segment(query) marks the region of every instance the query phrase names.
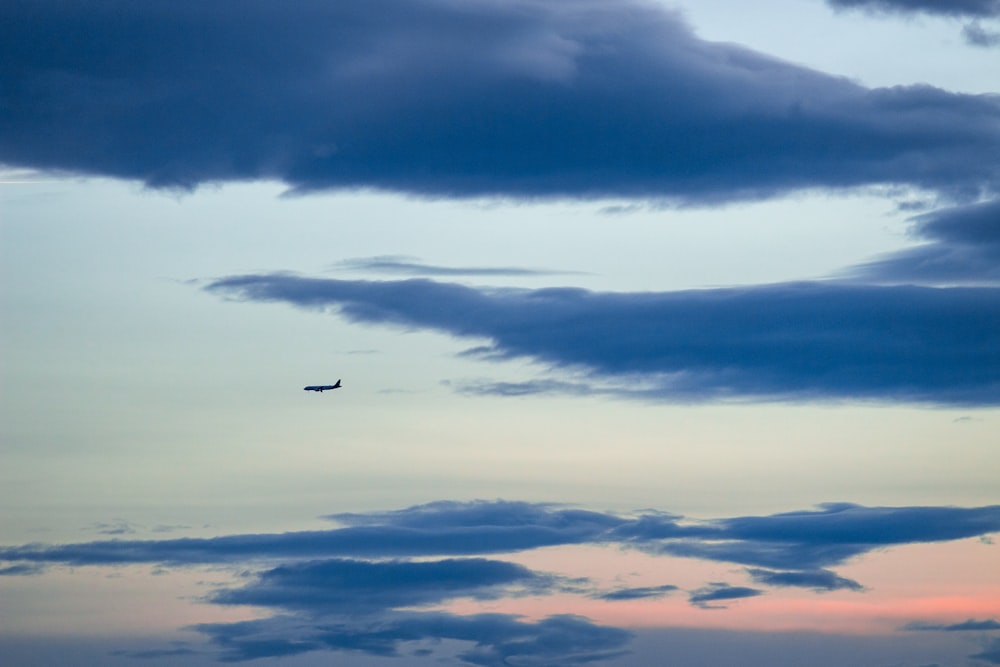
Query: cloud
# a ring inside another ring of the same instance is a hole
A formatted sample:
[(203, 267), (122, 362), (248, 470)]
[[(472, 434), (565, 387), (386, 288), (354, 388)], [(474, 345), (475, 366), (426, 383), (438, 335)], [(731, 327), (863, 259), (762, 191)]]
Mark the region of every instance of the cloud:
[(842, 577), (828, 570), (790, 571), (777, 571), (752, 568), (747, 570), (753, 580), (758, 583), (770, 586), (787, 587), (800, 587), (820, 591), (847, 590), (862, 591), (863, 587), (856, 581)]
[[(344, 525), (323, 531), (154, 540), (114, 540), (62, 545), (32, 545), (0, 547), (0, 561), (31, 564), (114, 565), (126, 563), (197, 564), (238, 564), (280, 559), (359, 559), (501, 554), (562, 545), (620, 545), (657, 554), (735, 563), (805, 576), (873, 550), (896, 545), (929, 543), (979, 537), (1000, 531), (1000, 505), (971, 508), (943, 507), (868, 507), (846, 503), (821, 505), (818, 509), (753, 517), (737, 517), (698, 521), (667, 513), (647, 511), (632, 517), (549, 505), (507, 501), (439, 502), (388, 512), (331, 515)], [(272, 581), (317, 573), (308, 570), (275, 572)], [(321, 571), (332, 577), (338, 568), (363, 567), (334, 561)], [(505, 573), (528, 585), (527, 572), (511, 570)], [(554, 585), (550, 580), (534, 579), (535, 584)]]
[(963, 27), (962, 35), (968, 45), (980, 47), (994, 47), (1000, 45), (1000, 33), (983, 27), (979, 19), (993, 19), (1000, 18), (1000, 0), (827, 0), (828, 5), (836, 9), (861, 9), (876, 14), (923, 14), (957, 18), (974, 19)]
[[(206, 564), (227, 566), (239, 572), (235, 582), (210, 592), (201, 602), (218, 605), (247, 605), (273, 615), (251, 621), (195, 625), (227, 662), (287, 656), (316, 651), (350, 651), (381, 656), (401, 655), (404, 651), (441, 651), (440, 640), (466, 642), (456, 656), (463, 663), (491, 667), (512, 664), (566, 667), (621, 655), (631, 633), (574, 616), (558, 615), (532, 621), (506, 614), (456, 614), (434, 608), (455, 600), (489, 601), (517, 596), (578, 595), (609, 601), (659, 598), (678, 589), (670, 584), (599, 591), (593, 582), (535, 570), (498, 558), (481, 558), (475, 554), (518, 552), (553, 546), (590, 545), (635, 549), (666, 557), (687, 557), (742, 564), (756, 583), (769, 587), (797, 586), (817, 590), (861, 590), (860, 584), (822, 568), (886, 547), (977, 537), (1000, 531), (1000, 506), (969, 508), (941, 507), (869, 507), (840, 503), (800, 512), (699, 520), (651, 510), (628, 516), (545, 504), (508, 501), (438, 502), (390, 511), (330, 515), (338, 525), (326, 531), (152, 540), (116, 539), (77, 544), (0, 546), (1, 574), (34, 574), (47, 564), (114, 566), (124, 563), (163, 563), (177, 567)], [(714, 582), (688, 593), (692, 605), (714, 609), (728, 601), (764, 595), (764, 589)], [(993, 630), (997, 625), (993, 619), (933, 628), (949, 630)], [(195, 649), (177, 646), (133, 654), (152, 658), (187, 654)]]
[(951, 285), (1000, 285), (1000, 199), (963, 206), (943, 209), (914, 217), (911, 235), (926, 242), (918, 246), (891, 253), (849, 270), (846, 275), (856, 279), (881, 282), (922, 284), (942, 286)]
[(1000, 31), (992, 30), (983, 27), (981, 23), (977, 22), (973, 22), (963, 27), (962, 34), (968, 44), (986, 48), (1000, 46)]
[(704, 587), (692, 591), (688, 598), (692, 605), (708, 609), (725, 609), (725, 605), (714, 605), (710, 603), (715, 602), (742, 599), (762, 595), (763, 591), (747, 587), (731, 586), (723, 582), (713, 582)]
[(137, 532), (138, 524), (121, 519), (115, 519), (111, 522), (97, 522), (93, 526), (99, 533), (109, 535), (118, 535), (133, 534)]
[(252, 581), (239, 588), (220, 590), (209, 597), (214, 604), (247, 605), (307, 612), (311, 615), (339, 614), (354, 615), (379, 613), (391, 609), (436, 604), (456, 598), (493, 599), (510, 596), (515, 589), (522, 592), (549, 593), (555, 586), (557, 579), (535, 573), (522, 566), (502, 561), (472, 558), (429, 561), (369, 561), (349, 559), (320, 560), (286, 564), (252, 575)]
[(375, 620), (344, 618), (333, 622), (292, 616), (278, 616), (266, 619), (236, 623), (198, 625), (193, 628), (209, 636), (211, 641), (225, 650), (224, 659), (228, 661), (250, 660), (265, 657), (289, 656), (315, 650), (346, 650), (381, 656), (398, 656), (404, 645), (429, 640), (453, 640), (473, 643), (472, 647), (460, 651), (456, 658), (467, 664), (489, 667), (502, 667), (513, 664), (566, 667), (620, 656), (632, 634), (622, 629), (597, 625), (584, 618), (570, 615), (555, 615), (533, 623), (504, 614), (459, 615), (436, 612), (416, 613), (408, 612), (387, 614)]
[(988, 631), (1000, 630), (1000, 622), (994, 619), (977, 620), (973, 619), (969, 619), (963, 622), (952, 624), (936, 624), (921, 622), (917, 622), (906, 625), (903, 629), (914, 631), (943, 631), (947, 632)]
[(672, 585), (659, 585), (661, 586), (625, 588), (595, 595), (595, 598), (610, 601), (623, 601), (641, 599), (653, 599), (662, 597), (677, 590), (679, 587)]
[(464, 503), (441, 501), (390, 512), (364, 514), (337, 514), (330, 517), (345, 525), (331, 530), (160, 540), (110, 540), (68, 545), (28, 545), (20, 547), (0, 547), (0, 561), (56, 562), (74, 565), (108, 565), (130, 563), (198, 564), (281, 558), (307, 558), (345, 556), (371, 558), (440, 555), (471, 555), (520, 551), (549, 546), (600, 543), (609, 529), (627, 523), (628, 519), (609, 514), (549, 505), (510, 501), (479, 501)]
[(192, 188), (205, 183), (274, 179), (298, 191), (371, 188), (438, 197), (628, 197), (704, 204), (775, 196), (796, 190), (881, 185), (913, 186), (960, 199), (996, 193), (1000, 175), (1000, 101), (995, 96), (956, 94), (923, 85), (872, 89), (738, 46), (699, 39), (676, 13), (650, 2), (390, 0), (260, 2), (173, 0), (106, 0), (84, 6), (52, 0), (17, 0), (0, 4), (0, 125), (0, 162), (16, 167), (99, 175), (141, 181), (152, 187)]
[(858, 8), (876, 11), (906, 13), (922, 13), (956, 17), (976, 17), (981, 18), (1000, 17), (1000, 1), (996, 0), (826, 0), (831, 7), (847, 9)]
[(173, 658), (184, 656), (191, 656), (200, 654), (197, 650), (186, 648), (174, 648), (170, 649), (129, 650), (118, 650), (110, 651), (111, 655), (121, 656), (140, 659), (150, 659)]
[(951, 507), (867, 507), (845, 503), (823, 505), (819, 509), (762, 516), (725, 518), (705, 522), (681, 524), (678, 519), (670, 516), (647, 515), (636, 521), (616, 528), (613, 533), (624, 542), (649, 552), (789, 571), (813, 571), (842, 563), (854, 557), (885, 546), (955, 540), (989, 534), (1000, 530), (1000, 506), (964, 509)]
[[(621, 387), (603, 388), (591, 383), (562, 381), (558, 380), (537, 380), (521, 382), (496, 382), (485, 380), (477, 381), (464, 381), (456, 383), (447, 382), (448, 385), (454, 385), (459, 393), (474, 396), (498, 396), (513, 397), (549, 394), (576, 396), (585, 396), (604, 395), (619, 396), (628, 395)], [(639, 399), (647, 397), (641, 392), (636, 392), (634, 396)]]
[(28, 563), (22, 563), (4, 567), (0, 567), (0, 576), (23, 576), (41, 574), (44, 570), (44, 566), (38, 564)]
[(990, 663), (991, 664), (1000, 664), (1000, 639), (995, 639), (985, 646), (982, 652), (969, 656), (970, 658)]
[(476, 350), (492, 359), (524, 358), (620, 385), (624, 396), (673, 401), (738, 400), (810, 401), (823, 400), (864, 400), (976, 406), (1000, 404), (1000, 357), (994, 336), (1000, 325), (1000, 289), (961, 287), (946, 289), (816, 282), (668, 292), (602, 293), (573, 288), (521, 289), (477, 288), (422, 279), (399, 281), (352, 281), (310, 278), (283, 273), (225, 277), (212, 282), (204, 289), (229, 298), (260, 302), (281, 302), (304, 308), (334, 311), (355, 322), (432, 330), (488, 343)]
[(349, 259), (337, 263), (333, 268), (387, 274), (398, 274), (418, 276), (505, 276), (526, 277), (564, 274), (568, 272), (549, 271), (514, 267), (455, 267), (441, 266), (422, 263), (411, 257), (390, 255)]

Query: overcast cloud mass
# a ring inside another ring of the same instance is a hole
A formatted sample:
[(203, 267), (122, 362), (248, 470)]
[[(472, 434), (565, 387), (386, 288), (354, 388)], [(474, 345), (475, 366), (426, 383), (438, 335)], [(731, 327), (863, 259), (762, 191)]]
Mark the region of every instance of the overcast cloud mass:
[(872, 89), (734, 45), (701, 41), (676, 13), (650, 2), (592, 2), (401, 0), (272, 3), (102, 0), (85, 6), (48, 0), (15, 0), (0, 7), (0, 107), (0, 163), (138, 180), (155, 187), (191, 188), (211, 182), (277, 179), (300, 191), (335, 188), (375, 188), (431, 196), (594, 197), (625, 196), (699, 202), (769, 197), (797, 190), (878, 185), (911, 186), (959, 199), (996, 194), (1000, 175), (1000, 100), (996, 96), (959, 94), (924, 85)]

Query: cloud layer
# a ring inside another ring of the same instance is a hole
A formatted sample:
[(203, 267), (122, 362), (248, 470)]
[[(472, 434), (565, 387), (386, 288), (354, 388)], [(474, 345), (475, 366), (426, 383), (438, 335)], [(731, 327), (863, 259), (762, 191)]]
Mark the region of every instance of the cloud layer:
[[(630, 516), (549, 505), (509, 501), (438, 502), (385, 513), (333, 515), (339, 526), (328, 530), (160, 540), (107, 540), (65, 545), (32, 545), (0, 547), (0, 561), (26, 565), (52, 563), (81, 566), (150, 563), (177, 565), (244, 563), (291, 559), (316, 560), (319, 570), (276, 570), (261, 583), (312, 576), (335, 577), (354, 567), (357, 582), (370, 579), (354, 560), (501, 554), (553, 546), (594, 544), (619, 545), (656, 554), (735, 563), (774, 571), (753, 570), (762, 581), (781, 571), (790, 572), (777, 585), (795, 585), (794, 574), (804, 588), (820, 588), (820, 568), (834, 566), (875, 549), (898, 545), (957, 540), (1000, 532), (1000, 505), (975, 508), (937, 507), (867, 507), (845, 503), (824, 505), (814, 510), (698, 521), (667, 513), (650, 511)], [(490, 560), (465, 561), (475, 572), (492, 572), (487, 586), (506, 584), (553, 586), (553, 580), (540, 579), (520, 568), (494, 570)], [(401, 570), (392, 577), (398, 580), (435, 577), (431, 569)], [(454, 583), (460, 589), (466, 580), (459, 576)], [(468, 579), (483, 582), (483, 576), (471, 575)]]
[[(995, 405), (1000, 403), (1000, 351), (995, 342), (1000, 325), (1000, 290), (989, 288), (886, 287), (836, 283), (790, 283), (751, 287), (654, 293), (600, 293), (568, 288), (526, 290), (477, 288), (425, 280), (372, 282), (308, 278), (285, 274), (232, 276), (211, 282), (205, 289), (237, 300), (282, 302), (305, 308), (330, 309), (356, 322), (428, 329), (487, 343), (476, 351), (491, 358), (524, 358), (588, 374), (590, 378), (620, 383), (623, 395), (674, 400), (740, 399), (805, 401), (854, 399), (961, 405)], [(876, 270), (889, 273), (910, 260), (898, 258)]]
[[(478, 554), (526, 551), (548, 546), (585, 544), (632, 548), (663, 557), (686, 557), (744, 565), (752, 582), (765, 587), (799, 587), (821, 592), (837, 590), (863, 591), (861, 585), (826, 569), (876, 549), (981, 536), (1000, 531), (1000, 507), (865, 507), (840, 503), (800, 512), (699, 521), (661, 512), (621, 515), (550, 505), (507, 501), (439, 502), (388, 512), (333, 515), (339, 526), (324, 531), (161, 540), (109, 540), (63, 545), (0, 546), (0, 561), (6, 574), (38, 575), (46, 564), (112, 566), (124, 563), (161, 563), (178, 567), (206, 564), (231, 566), (243, 572), (235, 584), (215, 590), (204, 601), (219, 605), (248, 605), (272, 614), (254, 621), (196, 625), (228, 662), (285, 656), (320, 650), (355, 651), (381, 656), (397, 656), (409, 651), (429, 651), (420, 642), (464, 641), (456, 659), (470, 665), (534, 664), (561, 667), (613, 657), (624, 651), (631, 634), (623, 629), (598, 625), (585, 618), (560, 613), (533, 622), (508, 614), (460, 614), (441, 610), (441, 605), (460, 599), (479, 601), (521, 596), (580, 595), (613, 603), (664, 597), (679, 590), (674, 584), (608, 589), (593, 581), (540, 572), (497, 558), (483, 558)], [(712, 610), (765, 594), (766, 589), (725, 582), (710, 582), (687, 592), (690, 605)], [(991, 620), (907, 627), (925, 630), (995, 630), (997, 622)]]
[(0, 6), (0, 163), (138, 180), (153, 186), (189, 188), (208, 182), (278, 179), (301, 191), (334, 188), (376, 188), (431, 196), (638, 197), (698, 202), (767, 197), (805, 188), (836, 188), (884, 184), (919, 187), (955, 198), (995, 193), (1000, 177), (1000, 98), (952, 93), (926, 86), (872, 89), (734, 45), (701, 41), (676, 14), (651, 2), (390, 0), (260, 2), (172, 0), (104, 0), (83, 6), (52, 0), (13, 0)]

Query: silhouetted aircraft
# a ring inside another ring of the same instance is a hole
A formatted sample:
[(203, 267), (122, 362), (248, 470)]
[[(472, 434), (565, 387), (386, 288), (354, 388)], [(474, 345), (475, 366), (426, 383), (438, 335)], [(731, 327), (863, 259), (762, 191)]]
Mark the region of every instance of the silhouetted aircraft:
[(341, 381), (339, 378), (334, 385), (324, 385), (308, 386), (304, 387), (304, 390), (309, 391), (322, 392), (326, 390), (330, 390), (334, 389), (341, 388)]

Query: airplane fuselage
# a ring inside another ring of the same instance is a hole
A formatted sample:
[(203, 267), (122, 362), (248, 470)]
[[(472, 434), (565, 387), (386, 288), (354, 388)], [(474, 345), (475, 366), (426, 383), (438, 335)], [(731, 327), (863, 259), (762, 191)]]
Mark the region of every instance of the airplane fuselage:
[(338, 378), (338, 381), (333, 385), (315, 385), (303, 387), (305, 391), (312, 391), (320, 393), (327, 390), (331, 390), (341, 388), (341, 382)]

